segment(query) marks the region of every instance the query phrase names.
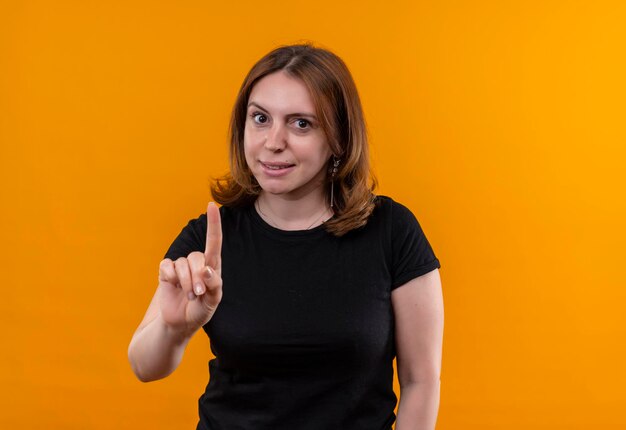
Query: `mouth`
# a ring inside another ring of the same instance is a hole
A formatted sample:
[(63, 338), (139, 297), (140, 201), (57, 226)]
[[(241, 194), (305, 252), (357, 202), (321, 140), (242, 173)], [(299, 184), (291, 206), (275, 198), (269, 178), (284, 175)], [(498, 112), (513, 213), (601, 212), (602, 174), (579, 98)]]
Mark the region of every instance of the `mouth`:
[(295, 165), (290, 163), (276, 162), (266, 162), (260, 161), (260, 162), (264, 168), (271, 170), (275, 170), (275, 171), (287, 169), (294, 166)]
[(280, 178), (286, 176), (295, 169), (295, 164), (282, 162), (269, 162), (259, 161), (262, 167), (262, 170), (265, 176), (269, 178)]

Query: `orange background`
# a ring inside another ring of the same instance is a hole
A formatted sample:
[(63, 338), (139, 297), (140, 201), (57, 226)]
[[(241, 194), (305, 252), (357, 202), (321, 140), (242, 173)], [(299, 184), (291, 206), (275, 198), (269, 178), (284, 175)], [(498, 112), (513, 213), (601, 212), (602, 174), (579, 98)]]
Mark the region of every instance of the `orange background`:
[(209, 345), (203, 333), (192, 340), (180, 368), (166, 380), (145, 384), (136, 380), (127, 361), (127, 347), (156, 287), (158, 262), (182, 227), (206, 208), (209, 179), (227, 169), (226, 130), (231, 107), (244, 74), (258, 58), (279, 44), (310, 40), (337, 52), (351, 68), (364, 102), (381, 194), (391, 195), (414, 210), (440, 260), (446, 313), (441, 404), (437, 429), (626, 429), (624, 360), (626, 339), (624, 254), (626, 207), (624, 195), (626, 68), (626, 3), (622, 1), (373, 1), (257, 2), (75, 1), (3, 1), (0, 7), (0, 212), (2, 296), (0, 307), (2, 350), (0, 357), (0, 427), (7, 429), (194, 429), (198, 399), (208, 380)]

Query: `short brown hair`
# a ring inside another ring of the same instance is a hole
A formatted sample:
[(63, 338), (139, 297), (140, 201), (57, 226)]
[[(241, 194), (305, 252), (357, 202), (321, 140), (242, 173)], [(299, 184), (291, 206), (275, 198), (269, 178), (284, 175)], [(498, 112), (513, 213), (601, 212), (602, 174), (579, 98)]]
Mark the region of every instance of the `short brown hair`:
[[(247, 165), (244, 152), (244, 133), (248, 100), (255, 84), (266, 75), (281, 71), (301, 80), (306, 86), (311, 94), (322, 129), (326, 136), (333, 155), (341, 160), (334, 182), (334, 207), (335, 217), (325, 223), (326, 230), (338, 236), (365, 225), (374, 208), (375, 190), (377, 182), (370, 166), (367, 132), (360, 99), (353, 79), (345, 63), (335, 54), (325, 49), (306, 44), (299, 44), (279, 47), (267, 54), (254, 65), (242, 83), (232, 113), (229, 130), (230, 140), (230, 173), (216, 180), (211, 187), (212, 196), (218, 203), (228, 206), (241, 206), (252, 204), (262, 190)], [(330, 196), (332, 156), (328, 168), (327, 182)]]

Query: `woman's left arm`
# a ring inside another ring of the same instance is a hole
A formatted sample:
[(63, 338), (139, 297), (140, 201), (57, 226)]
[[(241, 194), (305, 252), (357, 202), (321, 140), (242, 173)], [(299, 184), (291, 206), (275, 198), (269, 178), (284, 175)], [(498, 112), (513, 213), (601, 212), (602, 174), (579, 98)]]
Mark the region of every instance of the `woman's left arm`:
[(398, 379), (400, 384), (400, 399), (395, 430), (434, 430), (438, 414), (440, 394), (440, 376), (442, 356), (443, 330), (443, 298), (439, 270), (435, 269), (406, 283), (392, 291), (391, 297), (395, 318), (395, 327)]

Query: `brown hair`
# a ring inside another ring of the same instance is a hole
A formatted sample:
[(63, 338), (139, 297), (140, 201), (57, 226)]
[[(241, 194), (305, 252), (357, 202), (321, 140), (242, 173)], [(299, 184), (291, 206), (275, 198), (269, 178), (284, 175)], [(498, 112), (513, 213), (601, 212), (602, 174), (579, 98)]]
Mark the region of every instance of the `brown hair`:
[[(369, 152), (366, 127), (361, 104), (355, 84), (347, 67), (341, 59), (330, 51), (307, 44), (299, 44), (279, 47), (267, 54), (254, 65), (244, 80), (233, 108), (229, 129), (230, 141), (230, 172), (213, 183), (211, 188), (212, 196), (218, 203), (228, 206), (243, 206), (253, 203), (261, 189), (246, 163), (244, 151), (244, 132), (248, 100), (254, 85), (266, 75), (281, 71), (301, 80), (306, 86), (311, 94), (318, 117), (334, 157), (341, 159), (334, 181), (334, 217), (324, 224), (327, 230), (337, 236), (365, 225), (374, 208), (375, 190), (377, 182), (369, 164)], [(330, 188), (333, 157), (330, 158), (328, 169), (327, 181), (330, 196)]]

